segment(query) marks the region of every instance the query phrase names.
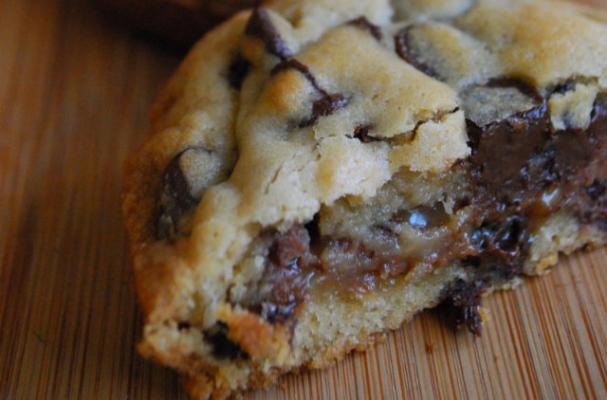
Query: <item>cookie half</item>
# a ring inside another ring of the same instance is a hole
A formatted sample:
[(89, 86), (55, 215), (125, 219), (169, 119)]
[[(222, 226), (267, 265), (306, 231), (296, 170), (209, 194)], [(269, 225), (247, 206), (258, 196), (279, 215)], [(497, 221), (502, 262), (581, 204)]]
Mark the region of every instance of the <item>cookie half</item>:
[(599, 19), (562, 2), (471, 0), (401, 1), (280, 1), (237, 15), (207, 35), (194, 48), (159, 97), (152, 111), (153, 136), (129, 161), (123, 207), (131, 240), (137, 291), (146, 319), (140, 353), (180, 371), (193, 398), (221, 397), (274, 382), (278, 376), (303, 367), (320, 368), (373, 341), (374, 335), (397, 327), (423, 309), (441, 305), (447, 319), (478, 334), (481, 329), (480, 298), (494, 289), (515, 287), (522, 276), (540, 274), (556, 263), (559, 254), (605, 243), (607, 230), (607, 28)]

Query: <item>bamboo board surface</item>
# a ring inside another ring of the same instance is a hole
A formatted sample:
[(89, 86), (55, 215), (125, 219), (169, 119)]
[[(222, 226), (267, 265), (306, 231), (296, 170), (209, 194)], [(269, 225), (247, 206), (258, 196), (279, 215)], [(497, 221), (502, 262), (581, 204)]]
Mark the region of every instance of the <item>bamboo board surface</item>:
[[(83, 0), (1, 0), (0, 5), (0, 399), (186, 399), (175, 373), (140, 359), (134, 351), (142, 323), (131, 285), (126, 241), (119, 208), (123, 159), (145, 137), (147, 110), (156, 91), (177, 64), (178, 56), (109, 24)], [(287, 377), (272, 389), (245, 394), (250, 399), (506, 398), (607, 398), (607, 250), (600, 250), (566, 259), (546, 277), (530, 280), (516, 292), (498, 293), (484, 302), (492, 317), (480, 339), (445, 328), (431, 312), (420, 316), (365, 353), (352, 355), (331, 369)]]

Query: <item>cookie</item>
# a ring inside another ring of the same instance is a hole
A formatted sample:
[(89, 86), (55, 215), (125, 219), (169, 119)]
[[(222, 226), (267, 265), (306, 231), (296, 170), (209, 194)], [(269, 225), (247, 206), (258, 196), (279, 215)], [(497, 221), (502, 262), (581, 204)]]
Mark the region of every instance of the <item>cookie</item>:
[(607, 28), (597, 15), (564, 3), (535, 1), (467, 0), (402, 1), (294, 0), (269, 2), (266, 7), (240, 13), (198, 42), (163, 91), (152, 109), (152, 136), (129, 161), (123, 207), (131, 242), (137, 291), (146, 319), (140, 353), (180, 372), (193, 398), (224, 398), (236, 392), (269, 384), (283, 374), (303, 368), (322, 368), (351, 351), (371, 344), (375, 335), (397, 327), (425, 308), (440, 306), (445, 319), (478, 335), (482, 328), (481, 299), (493, 290), (516, 287), (523, 276), (540, 274), (556, 263), (559, 254), (604, 244), (607, 237)]
[(173, 44), (183, 47), (190, 46), (211, 28), (241, 10), (258, 5), (261, 0), (98, 0), (99, 6), (109, 15), (113, 18), (123, 22), (128, 26), (154, 35), (164, 39)]

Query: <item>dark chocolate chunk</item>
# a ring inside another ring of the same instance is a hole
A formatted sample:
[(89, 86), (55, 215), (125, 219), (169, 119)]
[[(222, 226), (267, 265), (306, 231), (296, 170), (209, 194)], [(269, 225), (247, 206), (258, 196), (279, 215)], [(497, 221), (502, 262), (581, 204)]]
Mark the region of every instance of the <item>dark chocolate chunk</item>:
[(535, 226), (553, 213), (561, 209), (577, 217), (584, 223), (596, 223), (599, 227), (607, 226), (600, 221), (607, 221), (607, 201), (603, 201), (601, 181), (607, 178), (607, 96), (599, 95), (595, 103), (590, 126), (584, 133), (578, 129), (568, 129), (553, 133), (545, 101), (539, 102), (539, 95), (533, 93), (530, 89), (518, 84), (519, 90), (526, 95), (537, 99), (538, 106), (528, 109), (530, 102), (512, 115), (512, 110), (504, 114), (499, 111), (489, 113), (493, 115), (506, 115), (494, 122), (480, 123), (469, 120), (468, 125), (473, 153), (469, 160), (474, 193), (470, 203), (476, 209), (475, 214), (483, 222), (470, 236), (471, 245), (478, 249), (478, 267), (480, 276), (493, 280), (508, 279), (520, 274), (529, 248), (529, 225)]
[(481, 297), (484, 291), (484, 284), (480, 282), (467, 282), (461, 279), (458, 279), (446, 288), (442, 295), (443, 300), (438, 310), (444, 314), (454, 327), (465, 326), (472, 333), (476, 335), (480, 335), (482, 328), (482, 320), (479, 312), (481, 301)]
[[(576, 130), (569, 130), (570, 137), (561, 139), (571, 143), (571, 138), (577, 138), (576, 147), (564, 145), (554, 147), (562, 154), (557, 154), (557, 160), (556, 165), (561, 168), (564, 163), (575, 163), (577, 170), (571, 167), (564, 170), (570, 172), (562, 178), (566, 183), (564, 192), (576, 194), (568, 197), (567, 203), (575, 210), (582, 222), (593, 224), (602, 230), (607, 232), (607, 197), (605, 188), (607, 184), (607, 93), (602, 93), (597, 96), (593, 109), (589, 128), (582, 134)], [(585, 158), (581, 160), (563, 153), (570, 150), (580, 154), (582, 149)], [(555, 140), (559, 139), (566, 131), (555, 133)], [(578, 146), (583, 146), (581, 150)], [(580, 190), (581, 185), (584, 189)]]
[(486, 221), (477, 229), (471, 234), (471, 243), (482, 252), (495, 251), (504, 253), (504, 258), (515, 258), (521, 255), (521, 248), (525, 245), (528, 238), (525, 219), (517, 215), (513, 215), (506, 218), (501, 222)]
[(299, 258), (303, 257), (308, 250), (310, 241), (310, 237), (308, 232), (303, 226), (297, 226), (280, 235), (279, 234), (271, 248), (269, 257), (271, 261), (277, 265), (285, 266), (297, 261)]
[(186, 149), (178, 154), (170, 161), (165, 170), (163, 176), (163, 187), (160, 202), (160, 214), (157, 227), (157, 236), (161, 239), (167, 239), (174, 238), (177, 234), (179, 221), (184, 214), (196, 205), (197, 199), (193, 196), (190, 185), (180, 164), (180, 160), (187, 152), (198, 151), (197, 149)]
[(382, 32), (378, 25), (371, 23), (366, 17), (362, 16), (349, 22), (348, 24), (367, 31), (373, 36), (376, 40), (381, 41), (382, 37)]
[(176, 203), (179, 208), (186, 209), (196, 205), (197, 200), (192, 193), (190, 184), (180, 163), (181, 159), (188, 153), (200, 151), (199, 149), (191, 148), (183, 151), (173, 158), (165, 170), (163, 177), (164, 190)]
[(162, 176), (162, 190), (159, 203), (159, 215), (157, 223), (157, 238), (162, 239), (173, 239), (180, 234), (180, 223), (183, 217), (189, 213), (198, 203), (204, 191), (210, 186), (218, 182), (222, 178), (223, 173), (220, 167), (222, 163), (220, 156), (202, 147), (190, 147), (177, 154), (168, 164)]
[(228, 76), (228, 80), (232, 88), (239, 90), (241, 89), (242, 84), (248, 73), (250, 68), (250, 63), (243, 57), (239, 54), (232, 62), (229, 67)]
[(587, 134), (576, 129), (570, 129), (556, 133), (554, 138), (549, 146), (554, 149), (554, 167), (558, 172), (559, 176), (565, 180), (571, 179), (580, 168), (588, 164), (595, 150), (593, 140)]
[(590, 207), (583, 207), (584, 202), (581, 203), (582, 205), (581, 209), (583, 210), (582, 219), (590, 223), (594, 224), (603, 231), (607, 231), (607, 181), (601, 181), (595, 180), (590, 186), (586, 188), (586, 192), (589, 199)]
[(301, 122), (298, 127), (302, 128), (307, 127), (315, 124), (320, 117), (331, 115), (331, 114), (340, 109), (344, 108), (348, 105), (348, 101), (343, 95), (337, 94), (325, 94), (320, 99), (315, 101), (313, 105), (312, 115), (307, 119)]
[(497, 232), (494, 241), (495, 248), (503, 252), (509, 253), (510, 255), (515, 257), (521, 255), (521, 249), (526, 243), (529, 236), (526, 227), (526, 221), (518, 215), (515, 215), (508, 217)]
[(508, 206), (520, 203), (523, 195), (528, 192), (534, 193), (545, 188), (533, 186), (544, 183), (540, 175), (546, 171), (546, 160), (542, 159), (532, 160), (543, 151), (543, 147), (550, 135), (550, 120), (546, 104), (529, 88), (518, 82), (506, 81), (499, 81), (484, 87), (470, 88), (463, 93), (464, 108), (468, 119), (468, 133), (473, 154), (469, 160), (471, 164), (471, 180), (476, 184), (476, 203), (481, 202), (498, 205), (504, 203)]
[(411, 43), (411, 35), (413, 30), (417, 28), (417, 25), (409, 25), (398, 32), (394, 38), (396, 53), (405, 61), (427, 75), (438, 79), (439, 75), (434, 68), (422, 60), (423, 58), (421, 53), (418, 53)]
[(203, 333), (207, 341), (211, 342), (213, 356), (219, 359), (227, 359), (232, 360), (241, 359), (245, 360), (249, 358), (248, 354), (242, 350), (240, 346), (232, 341), (228, 337), (228, 326), (223, 322), (220, 321), (208, 330)]
[(258, 288), (246, 305), (249, 309), (260, 314), (264, 319), (273, 324), (288, 322), (294, 314), (298, 305), (303, 302), (307, 293), (311, 279), (317, 270), (318, 260), (310, 249), (311, 233), (302, 225), (296, 225), (284, 233), (276, 232), (265, 233), (272, 236), (273, 238), (263, 276)]
[(276, 65), (271, 71), (271, 75), (275, 75), (286, 70), (291, 69), (296, 70), (302, 74), (314, 88), (317, 91), (322, 94), (326, 94), (325, 90), (321, 88), (316, 79), (307, 66), (302, 63), (296, 59), (288, 59), (290, 60), (285, 60)]
[(526, 219), (517, 215), (508, 215), (508, 213), (497, 213), (498, 221), (486, 221), (471, 234), (470, 242), (477, 250), (477, 256), (472, 257), (477, 271), (477, 278), (491, 282), (501, 282), (510, 280), (522, 273), (523, 263), (529, 251), (530, 244), (529, 239), (528, 223)]
[(245, 33), (250, 36), (257, 37), (264, 43), (266, 50), (271, 54), (283, 60), (293, 56), (293, 52), (289, 49), (273, 23), (269, 13), (263, 8), (255, 8), (252, 13), (247, 25), (245, 29)]
[(281, 62), (274, 67), (271, 72), (271, 75), (275, 75), (279, 73), (289, 69), (293, 69), (301, 73), (317, 92), (324, 97), (329, 95), (318, 83), (315, 77), (306, 65), (295, 59), (290, 59)]
[(315, 120), (320, 116), (326, 116), (331, 114), (338, 110), (347, 106), (348, 105), (348, 101), (343, 95), (339, 94), (328, 94), (321, 99), (314, 102), (313, 109), (313, 115)]
[(301, 73), (318, 93), (322, 97), (313, 103), (311, 116), (299, 123), (299, 127), (302, 128), (310, 126), (317, 122), (320, 117), (330, 115), (336, 111), (347, 106), (349, 102), (347, 98), (340, 94), (331, 94), (329, 93), (319, 85), (316, 79), (307, 66), (295, 59), (288, 59), (276, 65), (271, 72), (272, 76), (288, 69), (294, 69)]

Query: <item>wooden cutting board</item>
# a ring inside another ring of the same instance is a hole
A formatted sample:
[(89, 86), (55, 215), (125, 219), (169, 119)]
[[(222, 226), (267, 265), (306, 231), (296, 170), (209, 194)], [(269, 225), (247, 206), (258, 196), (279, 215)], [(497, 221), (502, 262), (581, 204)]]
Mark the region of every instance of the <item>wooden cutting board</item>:
[[(148, 108), (155, 93), (177, 64), (179, 56), (134, 36), (103, 19), (87, 2), (80, 0), (1, 0), (0, 13), (0, 399), (186, 399), (173, 372), (140, 359), (133, 350), (143, 324), (131, 287), (126, 241), (119, 210), (122, 167), (126, 155), (144, 138)], [(329, 370), (287, 377), (277, 387), (247, 394), (246, 398), (292, 399), (501, 398), (607, 398), (607, 251), (600, 250), (566, 259), (545, 278), (527, 280), (526, 285), (515, 292), (500, 293), (485, 301), (492, 317), (480, 339), (445, 328), (432, 313), (421, 315), (365, 354), (355, 354)]]

